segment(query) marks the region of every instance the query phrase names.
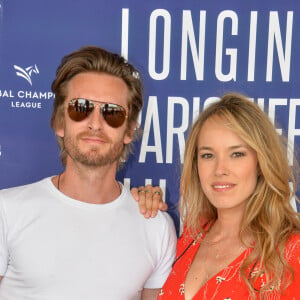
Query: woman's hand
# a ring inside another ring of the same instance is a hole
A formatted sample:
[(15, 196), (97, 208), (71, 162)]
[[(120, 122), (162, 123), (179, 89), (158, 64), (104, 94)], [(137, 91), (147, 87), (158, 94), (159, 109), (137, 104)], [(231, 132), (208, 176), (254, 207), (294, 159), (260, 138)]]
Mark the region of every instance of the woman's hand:
[(138, 187), (140, 188), (133, 188), (132, 187), (131, 192), (135, 200), (138, 201), (140, 213), (143, 214), (145, 218), (155, 217), (157, 214), (157, 210), (166, 211), (168, 207), (166, 203), (163, 201), (162, 196), (162, 191), (160, 187), (158, 186), (154, 187), (150, 185), (146, 185), (145, 187), (143, 186)]

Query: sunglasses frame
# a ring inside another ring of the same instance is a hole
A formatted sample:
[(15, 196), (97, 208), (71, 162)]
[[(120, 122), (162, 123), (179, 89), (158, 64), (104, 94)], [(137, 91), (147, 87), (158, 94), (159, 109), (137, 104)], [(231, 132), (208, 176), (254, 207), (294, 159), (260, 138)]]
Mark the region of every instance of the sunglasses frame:
[[(110, 127), (115, 128), (122, 126), (128, 117), (128, 114), (126, 109), (122, 106), (121, 105), (109, 102), (94, 100), (89, 99), (80, 97), (82, 98), (75, 98), (71, 99), (68, 103), (67, 109), (68, 115), (70, 119), (76, 122), (80, 122), (84, 120), (89, 117), (94, 110), (96, 106), (99, 106), (101, 115), (104, 120)], [(118, 108), (117, 111), (119, 111), (123, 113), (125, 113), (124, 119), (121, 124), (119, 124), (116, 126), (114, 126), (107, 121), (107, 118), (103, 113), (104, 110), (106, 105), (107, 105), (114, 108)], [(71, 107), (75, 108), (76, 104), (75, 105), (76, 101), (82, 101), (82, 99), (85, 103), (89, 103), (89, 108), (90, 110), (85, 112), (86, 116), (80, 120), (76, 120), (76, 119), (71, 117), (69, 108)], [(92, 104), (92, 108), (90, 108), (90, 104)]]

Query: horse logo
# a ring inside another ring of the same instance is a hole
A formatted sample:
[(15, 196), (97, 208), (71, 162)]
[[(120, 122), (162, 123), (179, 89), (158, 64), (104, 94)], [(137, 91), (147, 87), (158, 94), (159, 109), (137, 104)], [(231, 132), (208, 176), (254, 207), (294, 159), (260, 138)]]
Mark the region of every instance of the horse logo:
[(35, 74), (39, 74), (39, 71), (37, 65), (35, 64), (34, 66), (30, 66), (24, 69), (19, 66), (15, 65), (14, 64), (14, 68), (16, 71), (16, 75), (23, 78), (32, 86), (32, 82), (31, 77), (33, 73)]

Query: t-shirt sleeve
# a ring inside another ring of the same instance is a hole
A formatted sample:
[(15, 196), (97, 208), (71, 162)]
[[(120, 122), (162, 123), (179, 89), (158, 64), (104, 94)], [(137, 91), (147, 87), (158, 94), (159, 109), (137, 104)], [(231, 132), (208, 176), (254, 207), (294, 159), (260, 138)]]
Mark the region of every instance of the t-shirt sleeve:
[(0, 194), (0, 276), (2, 276), (6, 273), (8, 262), (8, 256), (7, 237), (7, 226), (4, 208), (3, 201), (3, 200)]
[(173, 221), (167, 213), (163, 213), (165, 218), (164, 226), (162, 223), (162, 228), (160, 228), (161, 235), (160, 236), (160, 240), (156, 246), (158, 253), (157, 251), (158, 262), (154, 270), (151, 275), (148, 279), (144, 286), (144, 288), (154, 289), (161, 288), (166, 280), (172, 268), (173, 263), (175, 258), (176, 250), (177, 238)]

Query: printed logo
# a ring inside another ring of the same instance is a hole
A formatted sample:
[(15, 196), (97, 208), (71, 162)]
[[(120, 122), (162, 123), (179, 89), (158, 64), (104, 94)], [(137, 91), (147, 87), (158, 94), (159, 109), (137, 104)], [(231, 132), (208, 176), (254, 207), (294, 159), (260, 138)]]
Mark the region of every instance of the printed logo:
[(24, 69), (19, 66), (15, 65), (14, 64), (14, 68), (16, 71), (16, 75), (23, 78), (32, 86), (32, 82), (31, 77), (33, 73), (38, 74), (39, 74), (39, 71), (37, 65), (35, 64), (34, 66), (30, 66)]
[[(43, 104), (46, 104), (46, 100), (49, 103), (47, 100), (54, 100), (54, 94), (48, 90), (32, 89), (33, 82), (32, 81), (32, 74), (39, 74), (40, 72), (36, 64), (23, 68), (17, 65), (13, 65), (14, 70), (16, 71), (16, 75), (24, 79), (32, 86), (25, 89), (0, 89), (0, 100), (4, 100), (8, 103), (10, 103), (10, 107), (16, 109), (41, 109)], [(1, 148), (0, 150), (0, 156), (1, 154)]]

